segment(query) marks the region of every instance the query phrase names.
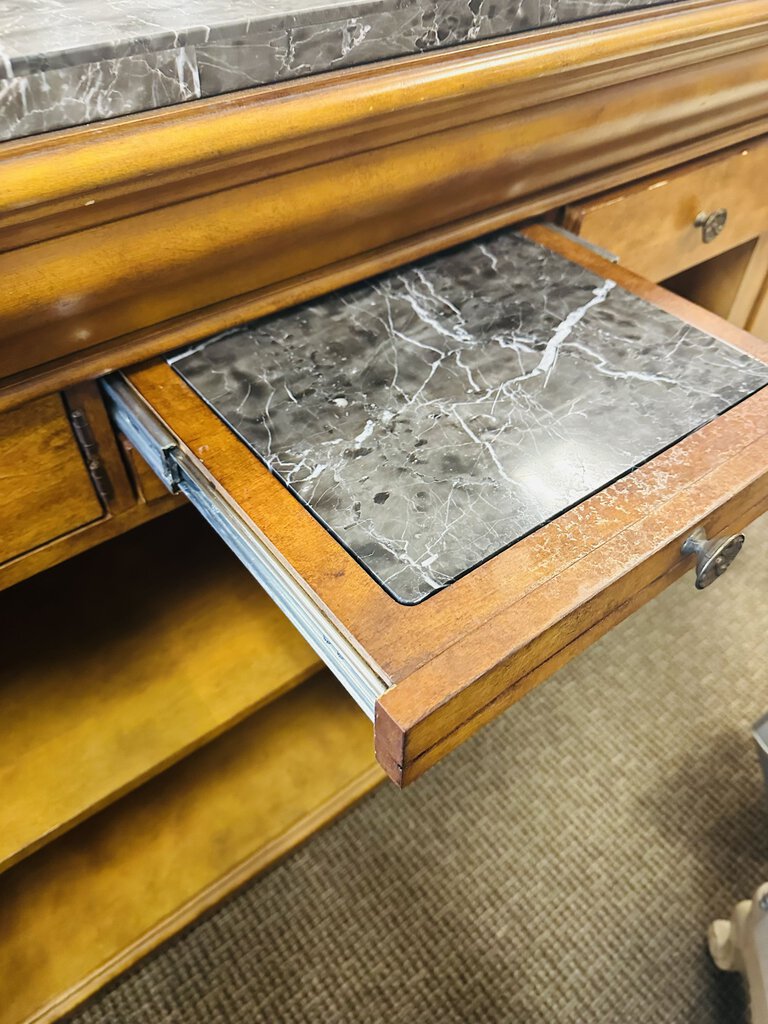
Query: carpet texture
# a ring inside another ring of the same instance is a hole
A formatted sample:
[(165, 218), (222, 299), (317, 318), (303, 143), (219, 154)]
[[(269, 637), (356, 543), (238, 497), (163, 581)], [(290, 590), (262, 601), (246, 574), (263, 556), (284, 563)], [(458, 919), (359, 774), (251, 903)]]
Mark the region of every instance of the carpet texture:
[(687, 576), (525, 699), (403, 794), (386, 784), (333, 825), (118, 980), (70, 1018), (73, 1024), (481, 1024), (684, 1024), (743, 1024), (747, 1016), (740, 980), (714, 970), (706, 953), (705, 930), (713, 916), (724, 916), (768, 876), (768, 808), (748, 727), (768, 706), (768, 518), (748, 529), (746, 549), (725, 577), (700, 594)]

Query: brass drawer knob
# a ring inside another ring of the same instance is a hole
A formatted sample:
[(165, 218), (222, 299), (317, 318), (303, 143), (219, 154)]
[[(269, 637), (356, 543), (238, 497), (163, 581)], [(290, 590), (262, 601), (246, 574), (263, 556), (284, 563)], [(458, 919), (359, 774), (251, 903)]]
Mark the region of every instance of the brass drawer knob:
[(703, 212), (699, 213), (694, 222), (694, 227), (700, 227), (702, 232), (702, 239), (705, 244), (709, 243), (719, 236), (725, 226), (728, 214), (726, 208), (721, 208), (711, 213)]
[(745, 536), (740, 534), (708, 540), (704, 528), (697, 528), (682, 545), (682, 555), (696, 554), (696, 574), (695, 585), (697, 589), (703, 589), (707, 587), (726, 571), (738, 554), (744, 544)]

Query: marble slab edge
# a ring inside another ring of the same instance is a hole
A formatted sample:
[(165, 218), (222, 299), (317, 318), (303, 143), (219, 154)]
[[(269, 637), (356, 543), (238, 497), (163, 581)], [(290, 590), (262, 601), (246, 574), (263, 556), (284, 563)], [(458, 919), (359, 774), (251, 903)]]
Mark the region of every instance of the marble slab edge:
[[(186, 5), (184, 25), (153, 28), (139, 18), (122, 17), (119, 30), (110, 26), (110, 9), (125, 13), (126, 5), (116, 0), (98, 5), (99, 19), (81, 30), (86, 38), (78, 40), (76, 22), (66, 39), (31, 23), (25, 34), (24, 19), (42, 18), (49, 0), (18, 3), (16, 23), (6, 14), (0, 17), (0, 140), (14, 139), (339, 69), (637, 8), (659, 5), (663, 0), (397, 0), (367, 0), (361, 3), (302, 5), (249, 0), (225, 4), (217, 0), (199, 0)], [(91, 0), (79, 0), (68, 10), (82, 6), (85, 15)], [(238, 7), (248, 9), (249, 16), (232, 17)]]

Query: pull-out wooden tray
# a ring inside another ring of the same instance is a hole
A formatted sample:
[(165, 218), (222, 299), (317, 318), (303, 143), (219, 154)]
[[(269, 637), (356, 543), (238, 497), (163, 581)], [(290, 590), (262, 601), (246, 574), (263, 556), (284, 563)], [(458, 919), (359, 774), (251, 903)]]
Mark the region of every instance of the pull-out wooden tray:
[(139, 367), (105, 381), (105, 390), (120, 428), (168, 485), (185, 493), (259, 580), (374, 722), (376, 756), (392, 778), (403, 786), (693, 565), (681, 546), (699, 526), (711, 537), (738, 531), (768, 507), (768, 345), (546, 228), (534, 227), (520, 235), (504, 234), (218, 338), (167, 361)]

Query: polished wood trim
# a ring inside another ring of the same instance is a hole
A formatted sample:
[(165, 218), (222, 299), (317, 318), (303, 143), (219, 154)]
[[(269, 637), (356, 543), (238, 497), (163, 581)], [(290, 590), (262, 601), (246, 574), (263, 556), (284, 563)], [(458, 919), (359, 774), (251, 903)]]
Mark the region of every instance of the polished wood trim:
[[(291, 575), (300, 583), (391, 688), (378, 702), (375, 729), (378, 758), (395, 780), (403, 785), (426, 767), (429, 750), (449, 747), (451, 737), (561, 651), (571, 649), (577, 638), (630, 602), (633, 594), (681, 567), (680, 542), (700, 522), (717, 529), (768, 505), (768, 391), (760, 392), (570, 512), (527, 537), (419, 605), (406, 607), (391, 599), (163, 361), (129, 372), (130, 383), (179, 439), (183, 449), (216, 484), (221, 496), (248, 518)], [(553, 231), (541, 227), (529, 230), (532, 237), (686, 320), (768, 361), (768, 346), (737, 328), (588, 251)]]
[[(728, 472), (709, 478), (707, 487), (693, 488), (684, 496), (690, 507), (683, 509), (681, 500), (670, 510), (676, 514), (667, 521), (659, 515), (649, 516), (640, 528), (674, 533), (674, 539), (644, 564), (623, 563), (625, 578), (619, 582), (612, 573), (603, 595), (596, 593), (598, 576), (605, 568), (596, 557), (580, 567), (583, 572), (569, 571), (557, 582), (563, 587), (591, 586), (591, 593), (581, 607), (569, 609), (568, 615), (584, 619), (583, 625), (570, 621), (557, 621), (549, 614), (545, 637), (529, 639), (530, 656), (523, 646), (507, 662), (503, 644), (487, 645), (497, 631), (514, 635), (518, 617), (533, 607), (541, 622), (541, 600), (520, 603), (480, 629), (474, 638), (466, 637), (461, 650), (449, 650), (379, 700), (376, 721), (376, 748), (379, 761), (399, 786), (408, 785), (491, 720), (549, 678), (572, 659), (689, 570), (690, 564), (678, 556), (681, 544), (697, 525), (704, 525), (710, 536), (739, 532), (768, 509), (768, 486), (765, 480), (750, 480), (750, 461), (758, 459), (764, 468), (768, 462), (768, 444), (764, 442), (748, 449), (741, 460), (730, 465)], [(630, 542), (637, 552), (643, 540), (634, 529), (600, 552), (600, 560), (611, 560), (622, 543)], [(743, 492), (718, 495), (716, 489), (738, 471), (749, 482)], [(691, 507), (701, 500), (707, 509), (720, 508), (695, 523)], [(553, 596), (553, 608), (565, 603), (559, 586)], [(672, 568), (661, 573), (658, 566), (672, 562)], [(595, 575), (590, 582), (587, 573), (591, 570)]]
[(322, 674), (303, 684), (1, 876), (0, 885), (3, 925), (0, 931), (0, 975), (5, 980), (0, 1024), (50, 1024), (258, 872), (266, 868), (373, 788), (384, 777), (371, 752), (370, 726), (333, 680)]
[(0, 689), (0, 873), (5, 870), (309, 677), (321, 667), (319, 658), (200, 517), (190, 508), (105, 546), (0, 596), (0, 619), (4, 627)]
[[(768, 14), (761, 0), (691, 0), (651, 10), (591, 19), (588, 26), (570, 24), (313, 77), (9, 143), (0, 152), (0, 238), (6, 249), (146, 209), (299, 168), (456, 126), (626, 82), (764, 46), (768, 41)], [(207, 176), (235, 169), (241, 173), (216, 184)], [(132, 205), (110, 206), (117, 198), (132, 196)], [(44, 222), (45, 232), (29, 232), (34, 222)], [(72, 219), (55, 222), (53, 216), (66, 212)]]
[(3, 149), (7, 244), (31, 243), (0, 255), (4, 287), (0, 302), (0, 367), (7, 403), (169, 348), (193, 336), (248, 319), (442, 246), (768, 131), (768, 11), (760, 0), (721, 0), (715, 3), (687, 3), (540, 32), (325, 76), (9, 145)]

